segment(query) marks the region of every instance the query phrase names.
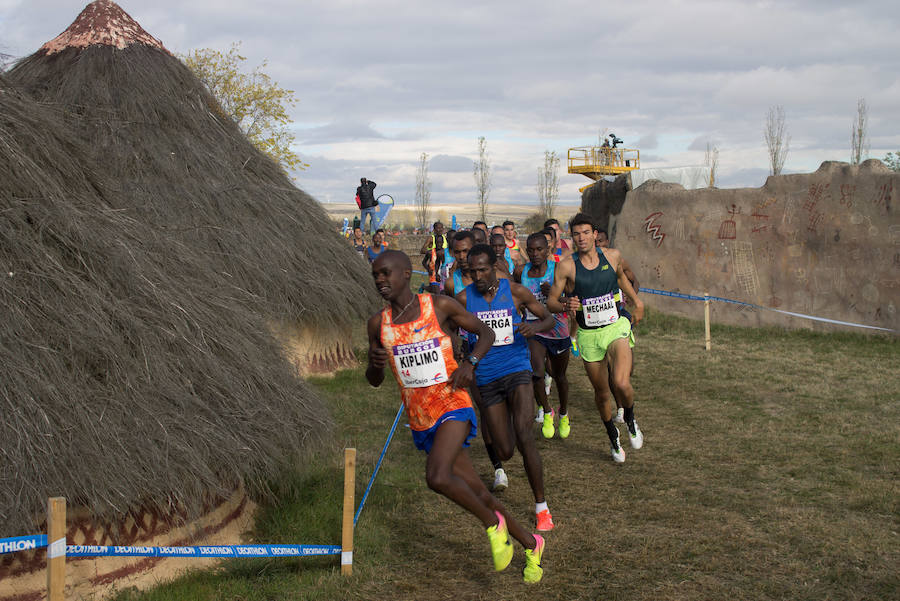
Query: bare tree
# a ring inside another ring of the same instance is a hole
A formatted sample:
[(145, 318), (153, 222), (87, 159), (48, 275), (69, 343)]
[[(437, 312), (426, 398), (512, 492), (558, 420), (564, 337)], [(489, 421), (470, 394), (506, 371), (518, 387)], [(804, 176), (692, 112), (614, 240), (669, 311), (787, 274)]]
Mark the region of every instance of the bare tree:
[(478, 145), (479, 155), (478, 160), (474, 162), (473, 172), (477, 191), (478, 207), (481, 221), (486, 221), (488, 202), (488, 198), (491, 187), (491, 167), (490, 160), (486, 151), (486, 141), (484, 136), (478, 138)]
[(785, 115), (783, 106), (777, 105), (769, 108), (767, 115), (766, 126), (764, 131), (770, 163), (771, 170), (773, 175), (779, 175), (783, 168), (790, 145), (790, 136), (787, 131), (785, 123)]
[(417, 225), (423, 232), (427, 227), (429, 216), (431, 185), (428, 175), (428, 158), (427, 154), (423, 152), (417, 167), (416, 176), (415, 207), (414, 211)]
[(852, 125), (851, 142), (851, 164), (858, 165), (868, 156), (869, 148), (868, 131), (868, 113), (867, 104), (864, 98), (859, 98), (857, 106), (857, 115)]
[(559, 194), (559, 180), (558, 176), (559, 168), (559, 158), (554, 151), (544, 151), (544, 162), (542, 166), (538, 168), (538, 182), (537, 186), (539, 205), (539, 212), (545, 220), (551, 218), (557, 203)]
[(713, 145), (709, 142), (707, 144), (705, 158), (705, 163), (709, 169), (709, 187), (711, 188), (715, 187), (716, 177), (719, 159), (719, 151), (718, 147)]

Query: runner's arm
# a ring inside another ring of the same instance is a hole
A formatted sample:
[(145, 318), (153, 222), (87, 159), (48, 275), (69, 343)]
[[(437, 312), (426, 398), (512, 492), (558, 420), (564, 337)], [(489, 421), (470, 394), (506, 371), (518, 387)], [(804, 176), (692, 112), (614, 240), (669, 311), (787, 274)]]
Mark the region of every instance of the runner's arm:
[(516, 266), (513, 276), (513, 280), (517, 283), (521, 283), (521, 279), (524, 268), (524, 264)]
[(635, 292), (639, 292), (639, 283), (635, 275), (627, 261), (622, 257), (622, 264), (623, 270), (625, 275), (628, 279), (635, 291)]
[(634, 306), (632, 313), (632, 324), (637, 325), (643, 317), (644, 309), (644, 305), (642, 301), (638, 296), (629, 279), (625, 274), (624, 265), (626, 264), (624, 260), (617, 251), (618, 259), (616, 272), (620, 290), (631, 299)]
[(451, 271), (450, 275), (447, 279), (444, 284), (443, 294), (450, 297), (455, 297), (455, 289), (454, 291), (455, 286), (453, 276), (453, 272)]
[[(483, 358), (491, 348), (495, 338), (494, 332), (484, 323), (466, 310), (464, 305), (454, 299), (444, 296), (435, 296), (433, 300), (436, 314), (445, 333), (453, 328), (444, 322), (450, 320), (457, 326), (477, 335), (478, 339), (470, 354), (479, 360)], [(474, 367), (469, 361), (463, 360), (449, 378), (451, 385), (455, 388), (465, 388), (471, 383), (474, 375)], [(460, 295), (465, 298), (464, 290)]]
[(519, 284), (512, 283), (511, 288), (512, 294), (515, 300), (517, 308), (525, 307), (533, 314), (541, 318), (540, 321), (530, 323), (523, 321), (517, 326), (518, 331), (525, 337), (532, 337), (538, 332), (543, 332), (552, 329), (555, 325), (555, 319), (543, 304), (539, 302), (529, 289)]
[[(559, 261), (555, 270), (553, 284), (547, 298), (547, 308), (550, 312), (557, 313), (563, 312), (569, 310), (565, 303), (560, 300), (566, 288), (570, 278), (574, 277), (574, 261), (570, 259)], [(577, 297), (570, 298), (577, 300)]]
[(380, 338), (381, 314), (377, 313), (370, 318), (367, 323), (367, 332), (369, 341), (368, 364), (365, 374), (368, 381), (372, 386), (376, 387), (380, 386), (384, 379), (384, 369), (387, 364), (388, 358), (388, 352), (383, 346)]

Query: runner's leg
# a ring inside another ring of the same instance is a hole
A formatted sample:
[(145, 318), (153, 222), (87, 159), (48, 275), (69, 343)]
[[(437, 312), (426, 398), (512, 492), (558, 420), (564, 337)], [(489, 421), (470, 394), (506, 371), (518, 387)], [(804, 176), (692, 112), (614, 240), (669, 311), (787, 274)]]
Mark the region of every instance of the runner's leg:
[(611, 393), (608, 380), (608, 369), (607, 365), (608, 359), (605, 358), (601, 361), (583, 361), (586, 373), (594, 390), (594, 396), (595, 404), (604, 422), (611, 420), (613, 415), (611, 399)]
[(567, 350), (559, 355), (550, 355), (549, 360), (551, 369), (551, 373), (557, 385), (557, 391), (560, 401), (560, 415), (566, 415), (567, 411), (569, 396), (569, 383), (566, 374), (571, 351)]
[(634, 392), (630, 380), (633, 361), (631, 348), (629, 346), (627, 338), (621, 338), (614, 341), (607, 349), (607, 360), (609, 367), (611, 390), (616, 400), (616, 405), (628, 409), (632, 408), (634, 403)]
[(513, 389), (510, 395), (509, 400), (516, 436), (516, 445), (522, 456), (527, 476), (533, 492), (536, 504), (544, 502), (544, 488), (542, 466), (542, 461), (532, 431), (535, 404), (531, 384), (521, 384)]
[(538, 405), (542, 407), (545, 415), (549, 415), (552, 410), (544, 386), (545, 361), (547, 354), (546, 348), (537, 340), (537, 336), (528, 340), (528, 345), (530, 353), (532, 369), (532, 381), (534, 392), (534, 396)]
[(515, 435), (510, 426), (510, 416), (506, 402), (500, 402), (487, 407), (481, 407), (482, 427), (489, 430), (488, 435), (494, 450), (502, 461), (506, 461), (513, 455), (515, 448)]
[(426, 461), (426, 482), (429, 488), (455, 502), (481, 520), (485, 528), (497, 524), (497, 518), (493, 510), (465, 480), (456, 474), (454, 468), (460, 455), (465, 455), (463, 444), (472, 427), (468, 421), (449, 420), (440, 425), (435, 432), (433, 445)]
[(534, 548), (534, 536), (523, 528), (508, 512), (499, 500), (489, 492), (475, 471), (468, 454), (464, 448), (457, 456), (453, 469), (454, 474), (463, 480), (476, 494), (482, 502), (492, 510), (500, 512), (506, 519), (509, 534), (527, 548)]

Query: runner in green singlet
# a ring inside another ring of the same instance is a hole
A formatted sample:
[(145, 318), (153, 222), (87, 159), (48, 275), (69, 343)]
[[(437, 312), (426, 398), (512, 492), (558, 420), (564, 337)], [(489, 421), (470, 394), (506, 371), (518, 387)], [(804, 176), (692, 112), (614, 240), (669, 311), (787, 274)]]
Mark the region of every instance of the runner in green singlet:
[[(594, 389), (595, 404), (600, 412), (609, 438), (612, 458), (617, 463), (625, 462), (625, 454), (619, 442), (619, 433), (613, 421), (613, 412), (610, 392), (621, 402), (632, 448), (639, 449), (643, 444), (643, 435), (634, 417), (634, 393), (630, 380), (632, 361), (631, 322), (620, 315), (615, 296), (621, 289), (634, 303), (633, 321), (635, 325), (643, 318), (644, 307), (624, 273), (624, 263), (620, 253), (614, 249), (596, 248), (595, 243), (596, 226), (588, 215), (579, 212), (570, 222), (570, 229), (577, 252), (557, 265), (553, 286), (547, 298), (547, 307), (554, 312), (570, 311), (575, 313), (579, 328), (577, 336), (578, 344), (588, 377)], [(607, 364), (613, 373), (613, 385), (610, 391)], [(565, 291), (568, 295), (564, 303), (559, 299)]]

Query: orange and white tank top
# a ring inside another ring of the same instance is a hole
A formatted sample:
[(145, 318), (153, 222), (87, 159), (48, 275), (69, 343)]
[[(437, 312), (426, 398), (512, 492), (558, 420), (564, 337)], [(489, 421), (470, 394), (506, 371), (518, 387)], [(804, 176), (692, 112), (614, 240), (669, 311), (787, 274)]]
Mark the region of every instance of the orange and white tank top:
[(458, 366), (454, 358), (451, 337), (442, 331), (434, 310), (432, 294), (425, 293), (417, 295), (421, 314), (416, 320), (397, 325), (391, 322), (391, 307), (382, 310), (381, 341), (390, 354), (391, 368), (401, 390), (401, 396), (407, 412), (411, 429), (419, 431), (427, 430), (436, 424), (439, 418), (447, 412), (472, 406), (471, 399), (465, 390), (451, 388), (448, 382), (449, 376)]

